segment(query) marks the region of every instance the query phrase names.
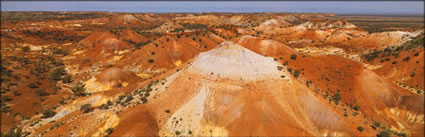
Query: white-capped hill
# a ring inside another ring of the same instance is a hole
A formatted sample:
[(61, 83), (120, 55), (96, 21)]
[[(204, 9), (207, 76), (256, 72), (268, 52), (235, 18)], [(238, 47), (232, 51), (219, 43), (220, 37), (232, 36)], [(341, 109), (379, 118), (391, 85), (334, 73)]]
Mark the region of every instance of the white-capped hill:
[(225, 78), (243, 80), (258, 80), (268, 78), (280, 78), (281, 75), (287, 75), (280, 71), (276, 68), (280, 65), (269, 57), (265, 57), (247, 49), (231, 41), (224, 41), (216, 48), (206, 52), (200, 53), (200, 55), (194, 60), (193, 65), (188, 68), (188, 71), (195, 72), (199, 72), (205, 75), (213, 75), (212, 78)]

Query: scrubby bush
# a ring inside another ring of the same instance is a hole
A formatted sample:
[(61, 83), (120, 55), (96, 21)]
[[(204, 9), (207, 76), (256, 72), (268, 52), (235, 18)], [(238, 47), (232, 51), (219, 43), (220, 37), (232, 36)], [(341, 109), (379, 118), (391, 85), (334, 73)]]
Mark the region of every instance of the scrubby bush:
[(414, 54), (414, 56), (418, 56), (419, 54), (419, 52), (418, 52)]
[(365, 130), (364, 129), (362, 126), (358, 126), (357, 129), (358, 130), (361, 132)]
[(49, 94), (44, 91), (46, 90), (42, 89), (36, 89), (35, 92), (37, 96), (48, 96)]
[(54, 110), (49, 109), (43, 112), (43, 116), (41, 117), (42, 119), (52, 117), (57, 114), (55, 113), (57, 112), (52, 111)]
[(290, 57), (290, 59), (296, 60), (297, 56), (296, 54), (292, 54)]
[(294, 76), (294, 77), (298, 78), (300, 73), (300, 71), (299, 70), (295, 70), (293, 74)]
[(15, 128), (11, 128), (8, 133), (5, 134), (1, 133), (1, 137), (21, 137), (22, 135), (22, 128), (21, 128), (13, 127)]
[(62, 80), (62, 77), (65, 73), (66, 75), (65, 70), (63, 67), (58, 67), (60, 68), (56, 68), (53, 72), (50, 73), (50, 79), (54, 81), (57, 81)]
[(21, 49), (25, 52), (31, 51), (29, 50), (31, 49), (27, 46), (25, 47), (24, 47)]
[(339, 93), (337, 93), (331, 98), (336, 102), (334, 103), (338, 104), (340, 99), (341, 99), (341, 97)]
[(377, 133), (377, 137), (391, 137), (391, 130), (387, 129), (383, 129), (378, 135)]
[(410, 58), (409, 56), (405, 58), (404, 57), (403, 61), (408, 62)]
[(355, 110), (359, 110), (360, 108), (360, 106), (356, 105), (352, 108)]
[(19, 92), (15, 90), (16, 91), (13, 91), (14, 96), (20, 96), (22, 94), (20, 93)]
[(153, 63), (155, 61), (152, 59), (148, 59), (149, 64), (150, 63)]
[(114, 130), (114, 128), (108, 128), (105, 132), (106, 136), (110, 135)]
[(27, 86), (30, 88), (38, 88), (38, 86), (34, 83), (29, 83)]
[(81, 106), (80, 107), (80, 111), (83, 111), (83, 113), (88, 113), (94, 110), (94, 108), (92, 108), (91, 104), (85, 104)]
[(2, 97), (2, 101), (7, 102), (12, 100), (9, 96), (5, 95), (2, 95), (1, 99)]
[(123, 86), (122, 83), (118, 83), (117, 86), (119, 88), (121, 88)]
[(72, 89), (72, 90), (74, 93), (75, 94), (78, 96), (85, 96), (86, 94), (85, 84), (84, 84), (80, 82), (78, 82)]
[(415, 72), (411, 72), (413, 73), (409, 76), (414, 77), (415, 76)]
[(141, 97), (141, 100), (144, 105), (145, 103), (146, 105), (147, 101), (146, 97)]

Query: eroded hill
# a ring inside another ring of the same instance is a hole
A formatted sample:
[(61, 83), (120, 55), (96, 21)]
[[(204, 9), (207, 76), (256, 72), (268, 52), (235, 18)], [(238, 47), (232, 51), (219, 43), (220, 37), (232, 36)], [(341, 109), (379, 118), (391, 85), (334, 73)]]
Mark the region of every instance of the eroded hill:
[[(423, 136), (424, 118), (424, 33), (423, 26), (391, 26), (394, 22), (383, 24), (386, 28), (373, 29), (374, 25), (360, 24), (361, 20), (379, 20), (380, 18), (360, 18), (348, 17), (348, 21), (342, 17), (331, 14), (261, 13), (244, 14), (214, 13), (191, 14), (181, 13), (156, 14), (88, 12), (55, 13), (49, 12), (22, 13), (18, 12), (2, 12), (1, 47), (1, 134), (7, 136), (165, 136), (376, 136)], [(419, 20), (415, 18), (399, 17), (403, 20)]]

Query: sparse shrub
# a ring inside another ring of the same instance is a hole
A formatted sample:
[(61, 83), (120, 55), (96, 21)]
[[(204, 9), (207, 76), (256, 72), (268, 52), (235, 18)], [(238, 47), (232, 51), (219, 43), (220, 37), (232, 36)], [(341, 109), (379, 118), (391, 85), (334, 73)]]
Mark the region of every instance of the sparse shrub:
[(170, 113), (170, 110), (168, 109), (164, 111), (167, 113)]
[(118, 83), (117, 86), (119, 88), (123, 87), (122, 86), (122, 83)]
[(387, 129), (383, 129), (378, 135), (377, 133), (377, 137), (391, 137), (391, 130)]
[(36, 89), (35, 92), (37, 96), (48, 96), (49, 94), (44, 91), (46, 90), (42, 89)]
[(125, 95), (121, 95), (120, 97), (119, 95), (119, 101), (120, 103), (122, 99), (123, 100), (126, 96)]
[(288, 69), (288, 72), (292, 73), (292, 68), (288, 67), (287, 71)]
[(131, 101), (132, 99), (133, 101), (133, 95), (132, 97), (130, 93), (128, 96), (127, 94), (126, 100), (123, 102), (127, 103)]
[(28, 86), (30, 88), (38, 88), (38, 86), (34, 83), (29, 83)]
[(378, 122), (374, 121), (373, 125), (376, 127), (381, 127), (381, 124)]
[(397, 64), (397, 61), (393, 61), (395, 62), (392, 62), (392, 64)]
[(80, 111), (83, 111), (83, 113), (88, 113), (94, 110), (94, 108), (92, 108), (91, 104), (85, 104), (81, 106), (80, 107)]
[(147, 101), (146, 97), (141, 97), (141, 100), (144, 105), (145, 103), (146, 105)]
[(2, 101), (7, 102), (12, 100), (9, 96), (5, 95), (2, 95), (1, 99), (2, 97)]
[(31, 51), (29, 50), (31, 49), (27, 46), (25, 47), (24, 47), (21, 49), (25, 52)]
[(20, 96), (22, 94), (20, 93), (19, 92), (15, 90), (16, 91), (13, 91), (14, 96)]
[(57, 114), (55, 113), (57, 112), (52, 111), (54, 110), (49, 109), (43, 112), (43, 116), (41, 117), (42, 119), (52, 117)]
[(363, 130), (365, 129), (361, 126), (358, 126), (357, 129), (358, 130), (361, 132), (365, 131)]
[(339, 93), (337, 93), (331, 98), (336, 102), (334, 103), (338, 104), (340, 99), (341, 99), (341, 97)]
[(63, 75), (66, 74), (65, 71), (66, 70), (62, 67), (58, 67), (60, 68), (56, 68), (51, 74), (50, 72), (50, 76), (51, 80), (56, 81), (57, 81), (61, 80)]
[(419, 54), (419, 52), (418, 52), (414, 54), (414, 56), (418, 56)]
[(106, 135), (104, 136), (107, 136), (111, 134), (114, 130), (114, 128), (108, 128), (105, 132)]
[(360, 109), (360, 106), (356, 105), (352, 108), (357, 111)]
[(280, 66), (277, 66), (277, 69), (280, 71), (284, 68)]
[(403, 61), (408, 62), (410, 58), (411, 57), (407, 57), (403, 59)]
[(59, 103), (62, 105), (66, 104), (65, 103), (64, 97), (63, 99), (62, 97)]
[(91, 61), (90, 58), (85, 58), (82, 62), (82, 64), (85, 64)]
[(290, 59), (296, 60), (297, 56), (296, 54), (292, 54), (290, 57)]
[(15, 128), (11, 128), (8, 133), (4, 134), (2, 132), (1, 136), (4, 137), (21, 137), (22, 135), (22, 128), (13, 127)]
[(300, 71), (299, 70), (295, 70), (293, 74), (294, 76), (294, 77), (298, 78), (299, 76)]
[(155, 61), (152, 59), (148, 59), (149, 64), (150, 63), (153, 63)]
[(415, 76), (415, 72), (411, 72), (413, 73), (409, 76), (414, 77)]
[(84, 84), (80, 82), (78, 82), (72, 89), (72, 90), (74, 93), (75, 94), (78, 96), (85, 96), (86, 94), (85, 84)]
[(399, 132), (395, 132), (394, 135), (396, 135), (400, 137), (406, 137), (407, 136), (406, 133)]
[(67, 75), (63, 76), (63, 80), (62, 78), (63, 83), (71, 83), (72, 81), (71, 76), (70, 75)]

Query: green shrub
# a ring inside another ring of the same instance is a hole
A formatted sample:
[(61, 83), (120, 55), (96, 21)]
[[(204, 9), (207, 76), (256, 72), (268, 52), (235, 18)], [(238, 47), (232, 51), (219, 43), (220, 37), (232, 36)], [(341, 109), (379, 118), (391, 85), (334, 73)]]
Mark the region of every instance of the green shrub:
[(335, 102), (337, 105), (338, 103), (341, 98), (340, 94), (338, 93), (336, 93), (332, 98)]
[(377, 137), (391, 137), (391, 130), (387, 129), (383, 129), (378, 135), (377, 133)]
[(114, 130), (114, 128), (108, 128), (105, 132), (106, 136), (110, 135)]
[(25, 53), (26, 52), (30, 51), (30, 47), (26, 46), (27, 47), (23, 47), (22, 49)]
[(411, 72), (413, 73), (409, 76), (414, 77), (415, 76), (415, 72)]
[(153, 63), (155, 61), (152, 59), (148, 59), (149, 64), (150, 63)]
[(414, 54), (414, 56), (418, 56), (419, 54), (419, 52), (418, 52)]
[(12, 100), (9, 96), (5, 95), (2, 95), (1, 99), (2, 97), (2, 101), (7, 102)]
[(352, 108), (355, 110), (359, 110), (360, 108), (360, 106), (356, 105)]
[(15, 128), (11, 128), (8, 133), (4, 134), (2, 132), (1, 136), (4, 137), (21, 137), (22, 135), (22, 128), (13, 127)]
[(91, 104), (85, 104), (81, 106), (80, 107), (80, 111), (83, 111), (83, 113), (87, 113), (92, 111), (95, 109), (93, 108), (92, 108)]
[(290, 59), (296, 60), (297, 56), (296, 54), (292, 54), (290, 57)]
[(407, 135), (405, 134), (407, 133), (397, 132), (393, 134), (396, 135), (400, 137), (406, 137)]
[(65, 73), (66, 75), (65, 70), (63, 67), (59, 67), (61, 68), (57, 68), (52, 72), (50, 74), (50, 79), (54, 81), (57, 81), (62, 80), (62, 77)]
[(300, 71), (299, 70), (295, 70), (293, 76), (294, 74), (294, 77), (298, 78), (300, 73)]
[(408, 62), (410, 58), (411, 57), (407, 57), (403, 59), (403, 61)]
[(288, 67), (287, 71), (288, 69), (288, 72), (292, 73), (292, 68)]
[(14, 96), (20, 96), (22, 94), (20, 93), (19, 92), (15, 90), (16, 91), (13, 91)]
[(44, 91), (46, 90), (42, 89), (36, 89), (35, 92), (37, 96), (48, 96), (49, 94)]
[(52, 117), (57, 114), (55, 113), (57, 112), (52, 111), (54, 110), (49, 109), (43, 112), (43, 116), (41, 117), (42, 119)]
[(146, 97), (141, 97), (141, 100), (144, 105), (145, 103), (146, 105), (147, 101)]
[(117, 86), (118, 88), (122, 87), (122, 83), (118, 83)]
[(358, 126), (357, 129), (358, 130), (361, 132), (365, 131), (363, 130), (365, 129), (361, 126)]
[(84, 84), (80, 82), (76, 84), (72, 89), (72, 90), (74, 93), (75, 94), (78, 96), (85, 96), (86, 94), (85, 84)]
[(30, 88), (38, 88), (38, 86), (34, 83), (29, 83), (28, 86)]

